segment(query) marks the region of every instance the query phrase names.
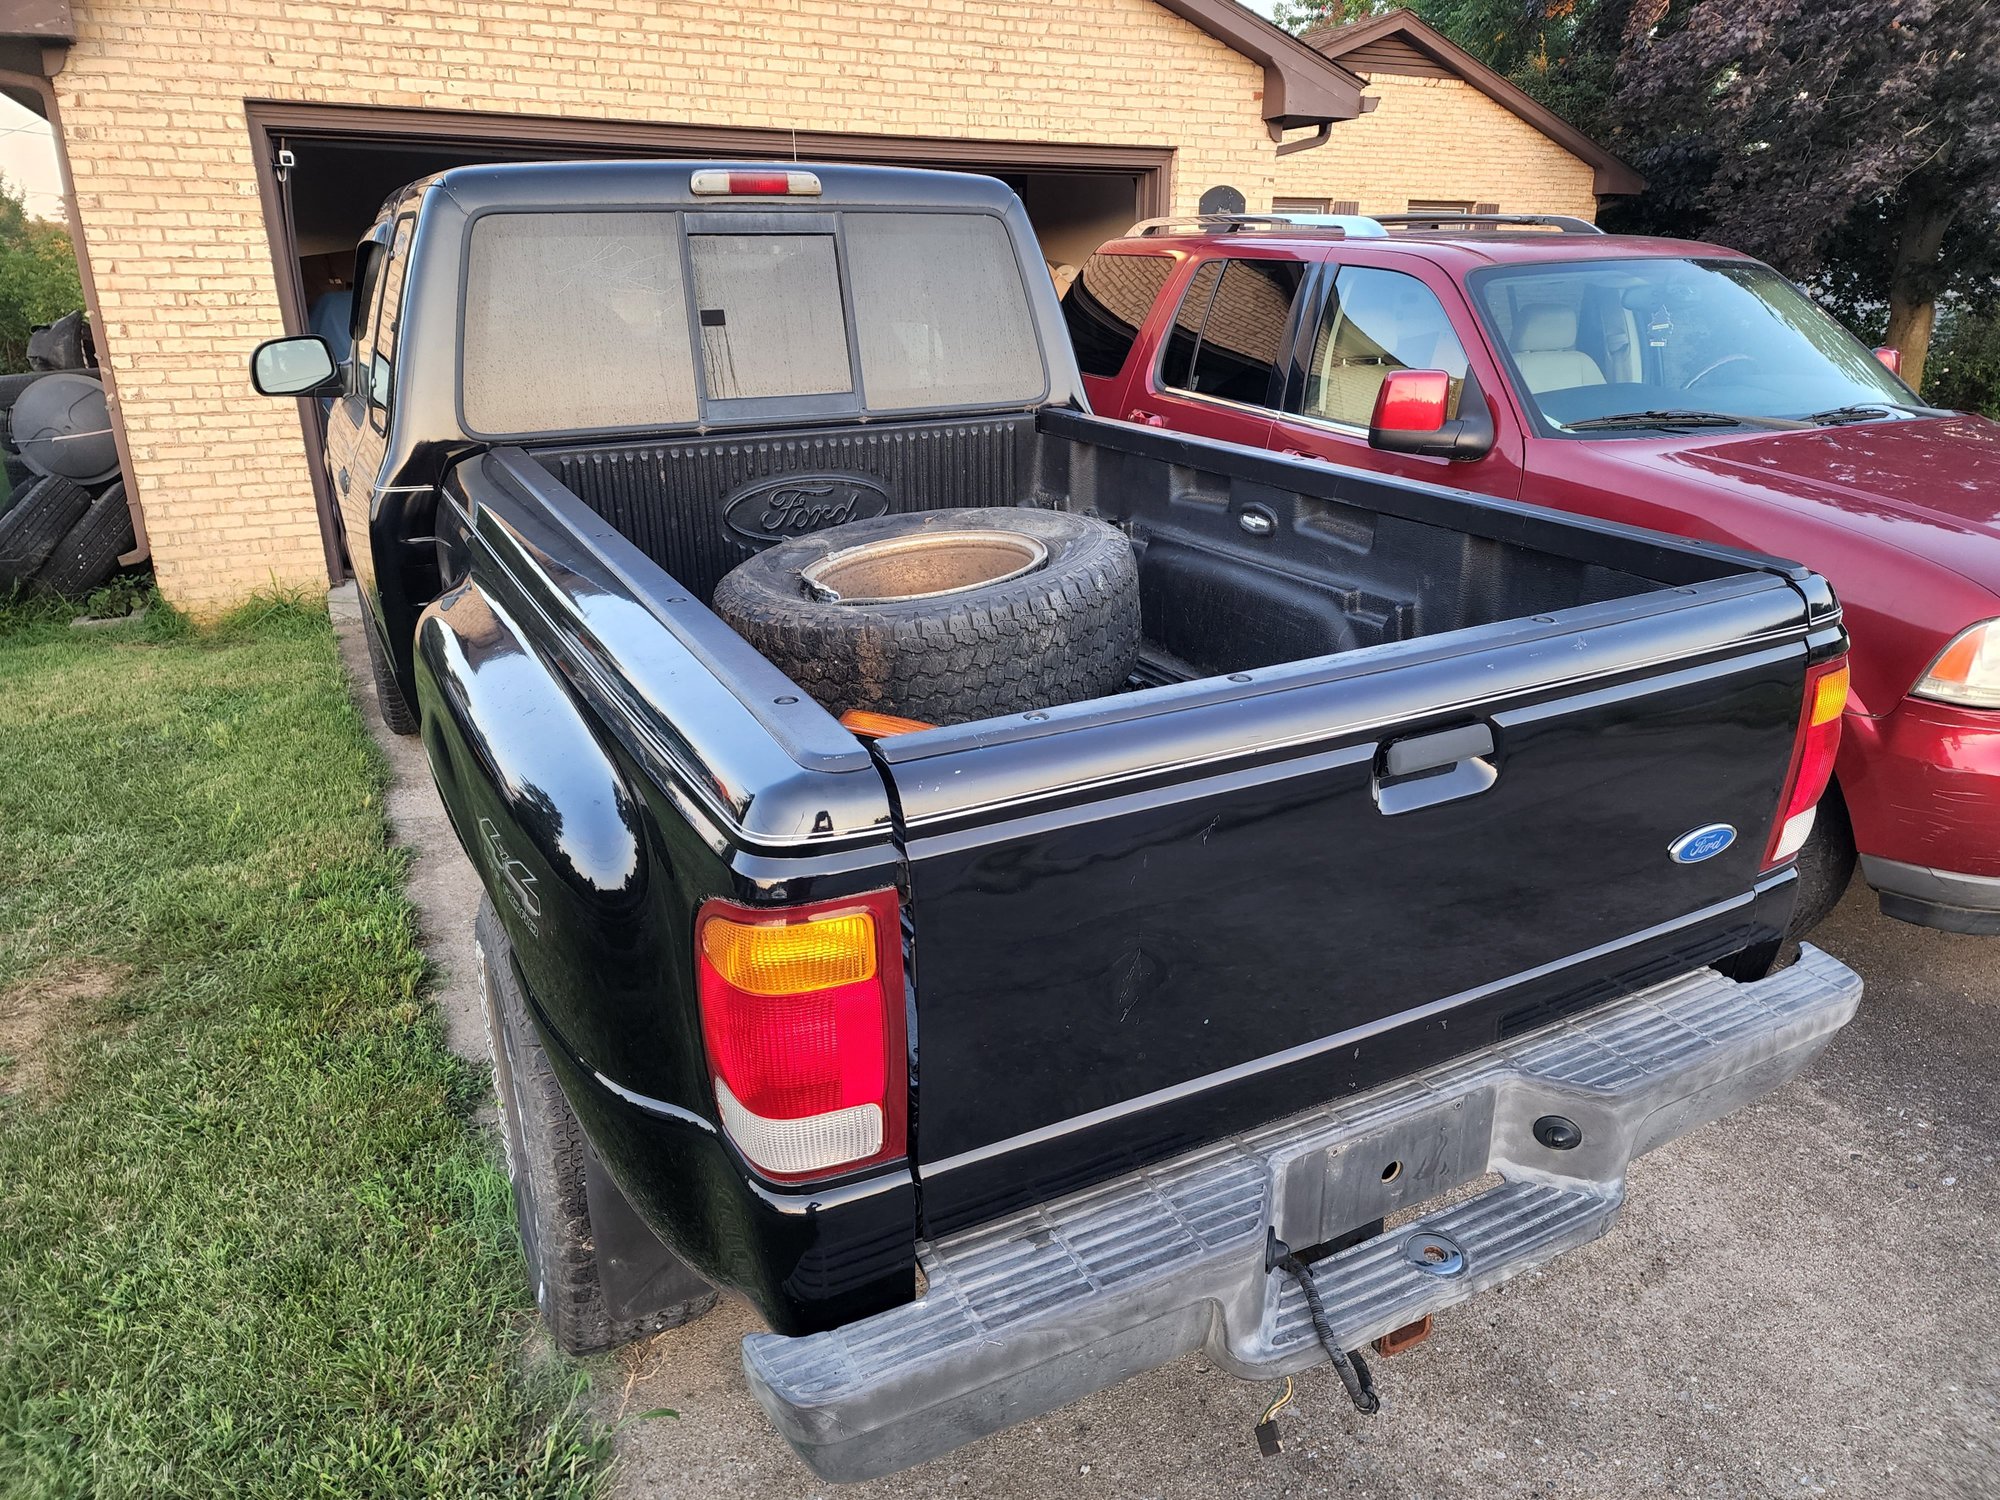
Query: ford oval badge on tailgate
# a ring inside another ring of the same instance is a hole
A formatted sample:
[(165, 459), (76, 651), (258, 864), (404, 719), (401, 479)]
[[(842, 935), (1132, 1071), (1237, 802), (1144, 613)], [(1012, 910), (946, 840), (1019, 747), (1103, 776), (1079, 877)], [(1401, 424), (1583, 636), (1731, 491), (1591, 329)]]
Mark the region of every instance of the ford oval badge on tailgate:
[(1732, 845), (1737, 837), (1734, 826), (1724, 823), (1715, 823), (1698, 828), (1681, 836), (1669, 845), (1668, 852), (1676, 862), (1687, 864), (1701, 862), (1721, 853)]

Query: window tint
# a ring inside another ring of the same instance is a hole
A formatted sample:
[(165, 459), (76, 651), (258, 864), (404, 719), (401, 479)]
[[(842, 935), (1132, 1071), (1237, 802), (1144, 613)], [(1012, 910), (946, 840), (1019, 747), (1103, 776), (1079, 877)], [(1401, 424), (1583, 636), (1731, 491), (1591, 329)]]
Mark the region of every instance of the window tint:
[(1389, 374), (1400, 369), (1443, 369), (1451, 378), (1447, 413), (1455, 418), (1468, 366), (1465, 353), (1438, 298), (1416, 278), (1399, 272), (1350, 266), (1341, 268), (1316, 329), (1307, 368), (1301, 410), (1310, 417), (1364, 428), (1370, 423), (1379, 389)]
[(829, 234), (702, 234), (689, 237), (696, 309), (707, 395), (712, 400), (832, 394), (853, 389), (833, 236)]
[(381, 275), (381, 300), (374, 318), (366, 388), (371, 404), (376, 409), (375, 424), (380, 431), (385, 425), (382, 415), (391, 403), (395, 354), (400, 331), (401, 314), (407, 279), (410, 243), (415, 221), (411, 214), (398, 219), (391, 248)]
[(1090, 256), (1062, 304), (1079, 367), (1085, 375), (1112, 377), (1123, 369), (1139, 330), (1175, 264), (1170, 256), (1099, 253)]
[(471, 235), (464, 321), (462, 391), (465, 420), (477, 432), (500, 434), (692, 422), (697, 414), (693, 368), (675, 218), (659, 213), (575, 213), (567, 214), (489, 214), (476, 222)]
[[(1232, 260), (1223, 263), (1182, 378), (1168, 381), (1192, 392), (1250, 404), (1266, 404), (1275, 371), (1281, 360), (1291, 307), (1303, 278), (1303, 266), (1295, 262)], [(1183, 302), (1168, 356), (1168, 370), (1183, 372), (1176, 358), (1184, 324), (1195, 312), (1201, 282), (1214, 267), (1204, 266)]]
[(1199, 341), (1199, 336), (1223, 268), (1223, 262), (1217, 260), (1204, 263), (1191, 279), (1178, 307), (1174, 322), (1169, 331), (1161, 371), (1161, 380), (1168, 387), (1188, 389), (1194, 357)]
[(348, 353), (346, 389), (349, 394), (367, 394), (370, 386), (365, 373), (370, 370), (374, 333), (378, 319), (384, 268), (389, 256), (389, 248), (385, 245), (365, 242), (359, 254), (360, 275), (350, 321), (351, 342)]
[(1033, 402), (1046, 390), (1045, 368), (1017, 256), (1002, 221), (983, 213), (846, 213), (844, 220), (865, 399), (871, 409)]

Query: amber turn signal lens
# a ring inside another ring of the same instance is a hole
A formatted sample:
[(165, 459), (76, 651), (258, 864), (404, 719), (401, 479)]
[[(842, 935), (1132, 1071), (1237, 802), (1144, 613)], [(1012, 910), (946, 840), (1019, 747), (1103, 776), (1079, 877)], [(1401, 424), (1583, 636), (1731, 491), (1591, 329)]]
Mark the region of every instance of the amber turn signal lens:
[(1836, 720), (1844, 709), (1848, 694), (1850, 673), (1846, 662), (1842, 663), (1818, 679), (1815, 685), (1815, 695), (1808, 723), (1813, 727)]
[(876, 971), (875, 923), (869, 914), (861, 912), (781, 925), (746, 924), (719, 917), (710, 918), (701, 927), (702, 954), (728, 984), (748, 994), (766, 996), (799, 994), (867, 981)]

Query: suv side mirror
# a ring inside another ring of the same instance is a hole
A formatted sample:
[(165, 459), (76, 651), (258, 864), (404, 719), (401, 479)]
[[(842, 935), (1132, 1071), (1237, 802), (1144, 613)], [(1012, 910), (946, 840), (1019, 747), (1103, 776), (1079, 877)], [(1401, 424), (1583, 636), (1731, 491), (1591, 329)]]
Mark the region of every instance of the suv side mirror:
[(325, 339), (312, 335), (272, 339), (259, 345), (252, 354), (250, 370), (252, 385), (260, 395), (280, 397), (302, 397), (338, 394), (342, 387), (340, 367)]
[(1388, 375), (1379, 390), (1369, 429), (1369, 445), (1379, 451), (1467, 460), (1485, 455), (1493, 447), (1495, 432), (1490, 411), (1476, 380), (1468, 375), (1462, 388), (1459, 417), (1447, 420), (1451, 376), (1440, 370), (1397, 370)]

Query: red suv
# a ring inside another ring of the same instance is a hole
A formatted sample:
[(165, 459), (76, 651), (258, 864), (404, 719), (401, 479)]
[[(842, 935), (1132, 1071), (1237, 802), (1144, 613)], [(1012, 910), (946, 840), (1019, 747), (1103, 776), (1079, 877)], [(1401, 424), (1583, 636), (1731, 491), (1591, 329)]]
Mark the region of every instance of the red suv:
[(1326, 222), (1243, 219), (1151, 222), (1092, 255), (1064, 300), (1070, 330), (1094, 409), (1129, 420), (1492, 494), (1802, 560), (1835, 583), (1853, 640), (1853, 674), (1836, 779), (1801, 855), (1800, 931), (1832, 908), (1857, 858), (1888, 915), (1947, 930), (2000, 934), (2000, 424), (1924, 406), (1888, 367), (1769, 266), (1716, 245), (1602, 234), (1575, 219), (1470, 218)]

